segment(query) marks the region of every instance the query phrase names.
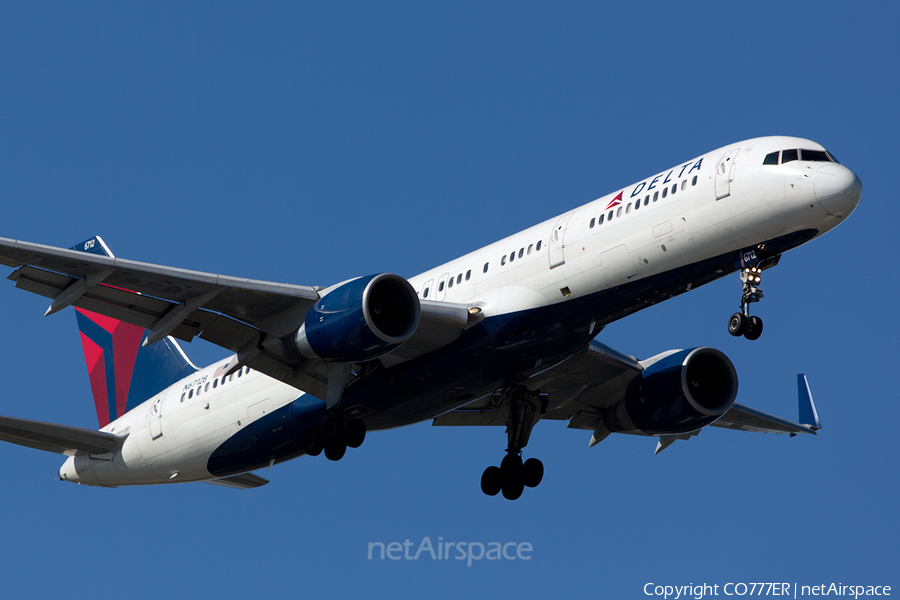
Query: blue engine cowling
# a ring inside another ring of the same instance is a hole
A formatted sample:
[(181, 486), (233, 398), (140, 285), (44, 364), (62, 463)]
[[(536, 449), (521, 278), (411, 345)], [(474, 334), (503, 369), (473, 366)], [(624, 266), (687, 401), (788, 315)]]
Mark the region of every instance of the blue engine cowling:
[(287, 356), (317, 358), (331, 362), (365, 362), (388, 354), (408, 340), (416, 330), (420, 321), (421, 309), (417, 295), (408, 281), (398, 275), (383, 273), (352, 280), (330, 291), (310, 308), (301, 327), (283, 342), (283, 350)]
[(629, 384), (624, 398), (604, 414), (603, 423), (610, 432), (639, 431), (652, 435), (672, 435), (686, 433), (697, 430), (715, 421), (731, 407), (737, 395), (738, 381), (733, 364), (722, 352), (706, 347), (676, 351), (651, 364)]

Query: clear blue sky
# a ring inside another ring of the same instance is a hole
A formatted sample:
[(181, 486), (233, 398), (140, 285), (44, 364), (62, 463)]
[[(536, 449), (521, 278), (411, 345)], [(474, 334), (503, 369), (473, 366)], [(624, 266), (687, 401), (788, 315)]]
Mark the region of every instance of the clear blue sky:
[[(616, 435), (589, 450), (589, 433), (539, 423), (524, 454), (544, 460), (545, 482), (515, 502), (483, 496), (478, 483), (482, 469), (503, 457), (503, 429), (432, 428), (429, 423), (376, 434), (338, 463), (304, 457), (261, 474), (273, 482), (260, 490), (240, 492), (199, 484), (108, 491), (54, 482), (61, 457), (10, 445), (0, 445), (0, 592), (4, 598), (188, 597), (545, 597), (642, 598), (644, 585), (770, 581), (898, 586), (898, 480), (896, 432), (897, 286), (894, 266), (899, 78), (898, 8), (892, 3), (632, 3), (613, 9), (602, 3), (412, 3), (373, 8), (373, 3), (65, 3), (7, 3), (0, 7), (0, 236), (65, 246), (99, 233), (120, 257), (225, 274), (319, 286), (383, 270), (410, 276), (707, 151), (759, 134), (797, 135), (819, 141), (862, 178), (863, 202), (845, 225), (789, 255), (764, 280), (765, 335), (756, 343), (730, 338), (724, 325), (740, 298), (737, 277), (717, 282), (608, 327), (600, 341), (641, 358), (672, 348), (711, 345), (730, 355), (740, 375), (740, 402), (794, 419), (796, 372), (808, 373), (824, 426), (820, 435), (794, 438), (709, 430), (654, 457), (652, 440)], [(97, 424), (72, 311), (41, 318), (48, 301), (1, 284), (0, 414), (92, 427)], [(367, 561), (367, 544), (426, 538), (463, 542), (529, 542), (531, 561)], [(226, 355), (198, 341), (185, 349), (200, 364)]]

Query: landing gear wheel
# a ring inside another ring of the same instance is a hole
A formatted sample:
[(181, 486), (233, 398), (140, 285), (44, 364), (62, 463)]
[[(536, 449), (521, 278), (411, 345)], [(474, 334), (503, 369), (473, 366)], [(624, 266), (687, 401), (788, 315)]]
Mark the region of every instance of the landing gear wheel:
[(732, 336), (739, 337), (743, 335), (747, 329), (747, 318), (742, 312), (736, 312), (729, 318), (728, 325), (728, 331)]
[(752, 341), (757, 339), (761, 336), (763, 329), (763, 322), (758, 316), (752, 316), (749, 320), (743, 335), (747, 339)]
[(517, 454), (510, 453), (501, 461), (500, 470), (504, 486), (509, 483), (514, 483), (521, 480), (523, 472), (523, 466), (521, 457)]
[(320, 454), (324, 447), (324, 442), (320, 429), (316, 427), (312, 427), (307, 432), (304, 438), (304, 450), (307, 455), (312, 456), (316, 456)]
[(524, 483), (520, 481), (515, 483), (504, 483), (502, 487), (502, 495), (509, 500), (516, 500), (521, 496), (524, 490)]
[(324, 450), (326, 458), (332, 461), (338, 461), (346, 454), (347, 445), (341, 442), (337, 443), (330, 443), (325, 445)]
[(323, 437), (327, 443), (328, 442), (339, 440), (343, 436), (345, 427), (343, 416), (333, 414), (329, 414), (325, 419), (322, 428)]
[(495, 496), (501, 491), (502, 485), (502, 478), (500, 468), (496, 466), (490, 466), (484, 470), (481, 480), (481, 488), (484, 494), (491, 496)]
[(346, 445), (351, 448), (356, 448), (360, 447), (364, 440), (366, 435), (366, 428), (364, 422), (358, 419), (351, 419), (346, 423), (345, 436)]
[(542, 480), (544, 471), (543, 465), (541, 461), (535, 458), (531, 458), (524, 462), (524, 474), (523, 479), (524, 485), (533, 488), (538, 486)]

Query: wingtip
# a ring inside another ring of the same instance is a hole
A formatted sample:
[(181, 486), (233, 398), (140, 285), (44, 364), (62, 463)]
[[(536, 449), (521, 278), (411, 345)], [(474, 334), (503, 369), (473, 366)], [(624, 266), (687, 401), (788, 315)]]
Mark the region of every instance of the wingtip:
[(807, 376), (801, 373), (797, 375), (798, 387), (799, 422), (809, 428), (813, 434), (822, 428), (821, 424), (813, 398)]

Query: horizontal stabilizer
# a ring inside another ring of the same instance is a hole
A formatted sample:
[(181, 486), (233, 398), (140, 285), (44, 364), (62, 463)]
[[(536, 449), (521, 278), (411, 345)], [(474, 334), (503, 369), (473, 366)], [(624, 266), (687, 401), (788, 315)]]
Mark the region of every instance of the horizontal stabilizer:
[(223, 478), (204, 481), (204, 483), (235, 489), (250, 489), (260, 487), (269, 483), (269, 481), (254, 474), (250, 473), (246, 473)]
[(9, 417), (0, 416), (0, 440), (40, 450), (71, 456), (104, 454), (109, 452), (121, 444), (124, 438), (105, 432), (71, 426), (67, 426)]

